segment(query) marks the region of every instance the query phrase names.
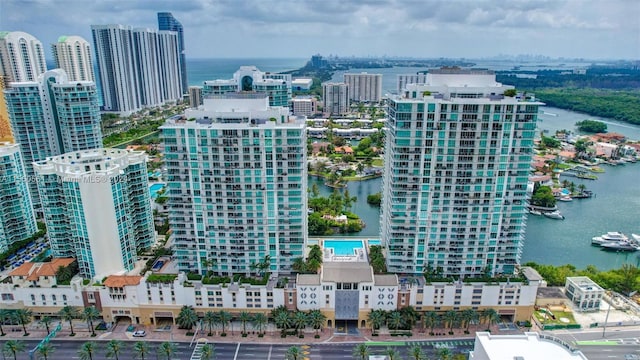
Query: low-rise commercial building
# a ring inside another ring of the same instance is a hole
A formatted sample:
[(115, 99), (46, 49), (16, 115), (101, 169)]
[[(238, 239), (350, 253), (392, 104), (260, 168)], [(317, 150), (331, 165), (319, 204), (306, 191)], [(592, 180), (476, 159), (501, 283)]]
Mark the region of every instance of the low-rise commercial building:
[(603, 289), (589, 278), (584, 276), (580, 276), (578, 277), (567, 277), (565, 285), (565, 292), (570, 301), (573, 303), (577, 311), (598, 311), (600, 307), (600, 304), (604, 295), (604, 289)]
[(546, 360), (550, 359), (557, 360), (587, 360), (584, 354), (558, 338), (533, 332), (528, 332), (523, 334), (511, 335), (493, 335), (487, 332), (477, 332), (474, 349), (469, 355), (469, 360)]

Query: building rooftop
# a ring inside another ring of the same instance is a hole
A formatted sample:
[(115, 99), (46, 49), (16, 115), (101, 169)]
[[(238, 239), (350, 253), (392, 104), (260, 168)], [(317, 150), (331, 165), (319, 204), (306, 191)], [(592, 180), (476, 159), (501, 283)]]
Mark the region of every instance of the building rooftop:
[(469, 360), (546, 360), (551, 359), (556, 360), (587, 359), (582, 352), (570, 347), (570, 345), (554, 337), (543, 335), (533, 332), (528, 332), (524, 334), (512, 335), (493, 335), (487, 332), (477, 332), (474, 350), (470, 355)]
[(318, 274), (298, 274), (297, 277), (296, 284), (301, 285), (320, 285), (320, 275)]
[(9, 273), (10, 276), (27, 276), (26, 280), (33, 281), (42, 276), (55, 276), (59, 267), (66, 267), (76, 261), (72, 258), (55, 258), (48, 262), (35, 263), (31, 262), (26, 262), (21, 265)]
[(584, 290), (603, 290), (602, 288), (588, 277), (584, 276), (580, 276), (576, 277), (567, 277), (567, 282), (569, 282), (583, 289)]
[(373, 273), (370, 265), (366, 262), (325, 262), (322, 267), (322, 282), (331, 282), (340, 283), (349, 282), (353, 283), (362, 282), (373, 282)]
[(105, 287), (120, 288), (127, 286), (135, 286), (139, 284), (143, 276), (138, 276), (116, 275), (110, 275), (104, 282)]
[(560, 287), (540, 287), (537, 289), (537, 293), (536, 298), (555, 299), (566, 299), (566, 297), (564, 293)]
[(525, 278), (530, 281), (540, 281), (544, 280), (542, 276), (533, 268), (529, 267), (522, 267), (521, 270), (522, 273)]
[(398, 286), (398, 280), (397, 275), (374, 275), (374, 285), (377, 286)]

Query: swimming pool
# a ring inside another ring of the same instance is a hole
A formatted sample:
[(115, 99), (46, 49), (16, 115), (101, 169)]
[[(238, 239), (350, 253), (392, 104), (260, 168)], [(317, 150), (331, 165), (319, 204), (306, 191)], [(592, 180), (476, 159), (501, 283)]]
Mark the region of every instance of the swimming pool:
[(149, 186), (150, 195), (152, 199), (156, 199), (158, 196), (158, 192), (166, 185), (163, 183), (155, 183)]
[(364, 244), (362, 240), (324, 240), (324, 248), (326, 249), (333, 248), (334, 255), (341, 256), (351, 256), (355, 255), (354, 249), (360, 248), (364, 248)]

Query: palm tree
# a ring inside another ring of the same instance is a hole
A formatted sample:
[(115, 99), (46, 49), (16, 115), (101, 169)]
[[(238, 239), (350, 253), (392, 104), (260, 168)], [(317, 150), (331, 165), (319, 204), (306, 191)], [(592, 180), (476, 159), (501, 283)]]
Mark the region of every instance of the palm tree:
[(232, 316), (228, 311), (222, 310), (218, 312), (218, 319), (222, 327), (222, 331), (221, 336), (226, 336), (225, 330), (225, 326), (232, 320)]
[(439, 348), (437, 351), (437, 355), (439, 359), (440, 360), (450, 360), (453, 355), (451, 351), (447, 348)]
[(167, 359), (167, 360), (171, 360), (171, 356), (175, 355), (176, 349), (176, 345), (170, 342), (162, 342), (158, 348), (158, 352), (163, 355), (166, 355)]
[(286, 335), (286, 330), (290, 327), (291, 323), (291, 318), (288, 312), (278, 312), (274, 318), (274, 321), (277, 327), (281, 329), (281, 335)]
[(490, 329), (493, 324), (497, 324), (500, 320), (501, 319), (499, 314), (493, 309), (489, 309), (492, 310), (487, 316), (488, 329)]
[(146, 342), (142, 341), (138, 341), (134, 344), (133, 348), (134, 352), (138, 358), (139, 357), (141, 360), (145, 360), (145, 355), (148, 355), (150, 352), (150, 348), (148, 344)]
[(215, 355), (215, 350), (214, 345), (210, 344), (205, 344), (201, 347), (200, 358), (202, 360), (210, 360), (214, 359)]
[(8, 310), (4, 309), (0, 309), (0, 336), (6, 336), (6, 335), (2, 327), (2, 326), (6, 320), (10, 317), (10, 313)]
[(424, 326), (426, 326), (430, 328), (430, 335), (433, 335), (435, 326), (437, 326), (440, 321), (440, 316), (434, 311), (429, 311), (424, 314), (423, 318), (423, 322)]
[(268, 319), (266, 315), (262, 313), (258, 313), (253, 316), (252, 322), (255, 329), (257, 329), (259, 334), (261, 334), (268, 322)]
[(302, 358), (303, 354), (300, 348), (296, 346), (292, 346), (287, 349), (287, 350), (285, 354), (285, 359), (288, 360), (297, 360), (301, 358)]
[(400, 354), (394, 349), (390, 347), (387, 347), (383, 353), (388, 359), (389, 360), (396, 360), (400, 359)]
[(79, 312), (77, 308), (70, 306), (65, 306), (58, 313), (62, 320), (68, 321), (70, 326), (70, 330), (71, 330), (70, 336), (75, 336), (75, 334), (73, 328), (73, 320), (79, 317)]
[(411, 347), (409, 351), (409, 355), (415, 360), (422, 360), (426, 358), (422, 349), (419, 345), (415, 345)]
[(54, 351), (55, 350), (51, 343), (46, 343), (40, 345), (37, 351), (39, 355), (40, 355), (45, 359), (43, 360), (48, 360), (48, 356), (50, 356)]
[(203, 320), (205, 324), (207, 324), (209, 330), (207, 336), (212, 336), (212, 330), (213, 326), (217, 323), (217, 314), (212, 311), (207, 311), (204, 315), (204, 316)]
[(86, 342), (81, 345), (81, 346), (77, 353), (80, 359), (81, 360), (93, 360), (93, 356), (96, 350), (96, 347), (94, 342)]
[(352, 353), (353, 357), (357, 359), (363, 360), (367, 360), (370, 354), (369, 348), (366, 344), (362, 343), (360, 343), (353, 348)]
[(368, 315), (368, 320), (372, 328), (372, 335), (375, 335), (377, 330), (385, 323), (386, 314), (385, 314), (384, 310), (371, 310), (369, 314)]
[(326, 316), (319, 310), (312, 310), (308, 315), (309, 323), (316, 331), (315, 335), (318, 336), (318, 332), (324, 325), (326, 320)]
[(404, 319), (399, 311), (395, 310), (388, 315), (387, 322), (388, 327), (392, 329), (397, 330), (404, 326), (405, 322)]
[(444, 315), (443, 318), (448, 329), (451, 334), (453, 332), (453, 328), (459, 317), (457, 312), (453, 310), (449, 310), (451, 311), (447, 311)]
[(184, 329), (191, 330), (193, 326), (197, 324), (198, 320), (198, 316), (192, 306), (184, 305), (181, 309), (176, 321), (180, 329)]
[(24, 331), (24, 335), (22, 336), (28, 336), (29, 334), (26, 328), (26, 324), (30, 323), (32, 319), (33, 314), (31, 310), (27, 309), (18, 309), (13, 312), (14, 319), (15, 321), (22, 325)]
[(106, 346), (107, 352), (106, 354), (107, 358), (112, 358), (112, 357), (118, 360), (118, 356), (121, 352), (123, 350), (124, 344), (122, 341), (113, 339), (108, 342)]
[(307, 314), (301, 311), (297, 311), (294, 315), (292, 321), (293, 325), (297, 331), (297, 335), (300, 337), (302, 334), (301, 330), (305, 328), (308, 322), (308, 318)]
[(460, 313), (460, 317), (462, 321), (465, 326), (465, 332), (469, 334), (469, 329), (470, 323), (478, 319), (478, 312), (473, 309), (469, 308), (464, 310)]
[(82, 313), (82, 316), (83, 320), (87, 321), (92, 333), (91, 336), (95, 338), (96, 335), (93, 323), (94, 321), (95, 320), (101, 316), (100, 312), (94, 307), (96, 306), (85, 307)]
[(2, 351), (3, 353), (12, 354), (14, 358), (14, 360), (17, 360), (17, 353), (22, 353), (25, 349), (25, 344), (22, 342), (18, 340), (8, 340), (3, 346)]
[(48, 316), (45, 316), (40, 320), (43, 325), (44, 323), (48, 336), (50, 333), (50, 325), (52, 321), (52, 318)]
[(409, 327), (409, 331), (417, 321), (419, 317), (419, 313), (417, 312), (413, 306), (406, 306), (402, 308), (401, 307), (400, 312), (403, 317), (405, 324)]
[(242, 334), (245, 335), (246, 335), (246, 323), (250, 321), (251, 321), (251, 315), (250, 313), (246, 311), (242, 311), (239, 315), (238, 319), (241, 321), (242, 325)]

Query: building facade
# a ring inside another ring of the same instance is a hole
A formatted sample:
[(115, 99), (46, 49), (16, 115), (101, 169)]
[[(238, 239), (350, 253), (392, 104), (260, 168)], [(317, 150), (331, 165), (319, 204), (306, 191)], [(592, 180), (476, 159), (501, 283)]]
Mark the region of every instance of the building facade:
[(12, 131), (7, 107), (4, 94), (5, 86), (5, 76), (0, 75), (0, 142), (13, 142), (14, 140)]
[(349, 112), (350, 106), (348, 85), (344, 83), (333, 83), (330, 82), (322, 84), (323, 90), (323, 113), (331, 115), (343, 115)]
[(65, 70), (68, 76), (70, 81), (84, 81), (95, 82), (95, 78), (92, 58), (89, 43), (83, 38), (79, 36), (62, 36), (58, 38), (58, 42), (51, 45), (56, 67)]
[(317, 110), (317, 101), (315, 97), (307, 96), (303, 97), (297, 97), (292, 99), (291, 104), (292, 111), (293, 115), (300, 116), (311, 116), (316, 114)]
[(427, 73), (417, 73), (415, 74), (401, 74), (397, 75), (397, 94), (402, 94), (408, 84), (424, 84), (427, 80)]
[(0, 177), (2, 181), (0, 184), (0, 253), (6, 252), (12, 243), (25, 239), (34, 234), (37, 230), (35, 217), (27, 180), (19, 145), (7, 143), (0, 143)]
[(178, 50), (178, 33), (170, 31), (158, 31), (144, 28), (136, 29), (123, 25), (92, 25), (92, 32), (101, 83), (104, 110), (117, 112), (127, 115), (146, 107), (154, 107), (181, 100), (182, 96), (182, 83)]
[(34, 166), (39, 184), (40, 194), (53, 257), (73, 257), (77, 259), (81, 274), (86, 278), (98, 278), (124, 271), (131, 271), (137, 258), (137, 251), (149, 248), (154, 242), (154, 229), (147, 175), (146, 156), (144, 152), (131, 152), (115, 149), (96, 149), (66, 153), (37, 162)]
[(389, 98), (381, 213), (381, 240), (387, 252), (387, 266), (390, 271), (401, 273), (419, 273), (431, 271), (447, 276), (469, 277), (513, 273), (520, 260), (527, 217), (526, 206), (528, 202), (526, 191), (539, 102), (523, 101), (503, 95), (504, 91), (513, 88), (495, 82), (495, 73), (488, 71), (450, 69), (430, 70), (425, 85), (409, 85), (403, 95)]
[(241, 66), (239, 70), (234, 73), (233, 79), (225, 80), (212, 80), (204, 82), (203, 91), (203, 97), (215, 95), (223, 95), (228, 93), (241, 92), (258, 92), (266, 94), (269, 99), (269, 106), (288, 107), (292, 94), (292, 79), (290, 74), (283, 74), (264, 72), (261, 71), (254, 66)]
[(603, 300), (605, 293), (604, 289), (597, 284), (588, 277), (582, 276), (580, 277), (567, 277), (565, 285), (565, 293), (567, 297), (573, 304), (576, 310), (585, 312), (588, 311), (600, 311), (600, 305)]
[(5, 76), (5, 83), (17, 82), (36, 81), (40, 75), (47, 70), (43, 46), (41, 42), (28, 33), (16, 31), (17, 32), (0, 32), (0, 75)]
[(184, 35), (184, 30), (182, 24), (176, 19), (173, 16), (170, 12), (160, 12), (157, 14), (158, 24), (158, 29), (162, 31), (169, 31), (177, 33), (177, 37), (178, 45), (176, 50), (179, 54), (178, 58), (181, 82), (180, 81), (182, 93), (188, 88), (188, 84), (186, 66), (186, 59)]
[(382, 74), (369, 74), (364, 72), (357, 74), (344, 74), (344, 83), (346, 83), (348, 87), (349, 100), (359, 102), (379, 102), (382, 98)]
[(202, 87), (198, 86), (191, 86), (188, 88), (189, 96), (189, 106), (192, 108), (196, 108), (201, 105), (203, 104), (203, 100)]
[(268, 262), (270, 272), (289, 271), (294, 258), (302, 256), (307, 236), (307, 207), (306, 186), (307, 180), (305, 123), (303, 119), (289, 118), (288, 108), (268, 106), (269, 96), (259, 93), (236, 93), (204, 99), (204, 105), (197, 109), (188, 109), (182, 118), (170, 119), (161, 127), (167, 171), (169, 219), (178, 269), (203, 273), (203, 260), (215, 260), (214, 272), (226, 274), (253, 272), (252, 264)]
[[(5, 93), (11, 125), (16, 142), (20, 144), (28, 179), (34, 179), (34, 175), (32, 163), (66, 152), (97, 148), (102, 147), (101, 119), (99, 110), (97, 89), (93, 82), (77, 81), (69, 81), (66, 72), (60, 68), (43, 73), (37, 82), (26, 82), (12, 83)], [(33, 201), (36, 211), (41, 212), (37, 181), (28, 181)]]

